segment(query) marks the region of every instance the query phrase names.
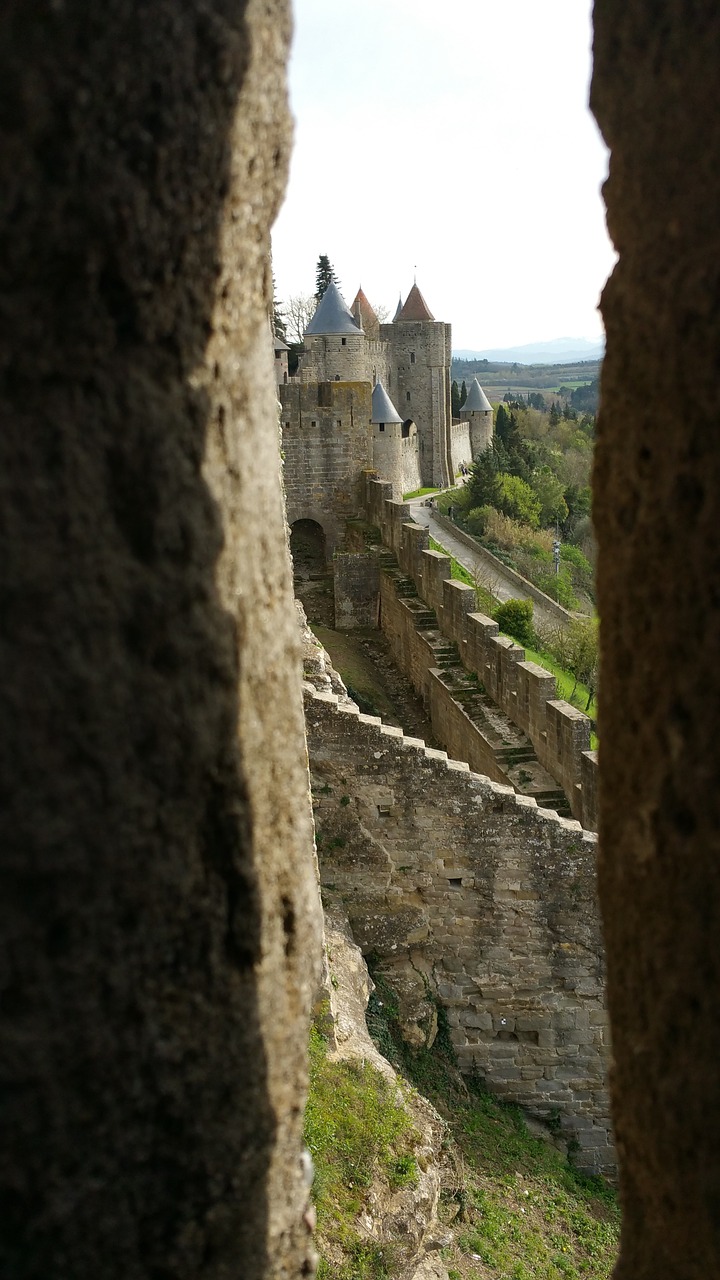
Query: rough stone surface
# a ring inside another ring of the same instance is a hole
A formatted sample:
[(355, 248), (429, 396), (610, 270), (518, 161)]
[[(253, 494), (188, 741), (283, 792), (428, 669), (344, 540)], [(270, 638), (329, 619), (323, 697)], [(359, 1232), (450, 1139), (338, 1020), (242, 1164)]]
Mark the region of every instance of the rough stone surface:
[[(414, 1090), (408, 1089), (399, 1094), (418, 1137), (414, 1151), (417, 1167), (415, 1184), (392, 1192), (377, 1180), (371, 1185), (367, 1205), (356, 1221), (356, 1226), (365, 1238), (394, 1245), (393, 1273), (399, 1280), (447, 1280), (447, 1270), (427, 1252), (443, 1232), (436, 1217), (442, 1180), (441, 1167), (445, 1124), (431, 1104)], [(327, 895), (325, 906), (327, 956), (331, 980), (329, 989), (331, 1033), (334, 1045), (333, 1056), (348, 1061), (367, 1061), (392, 1085), (400, 1085), (397, 1073), (377, 1049), (367, 1030), (365, 1011), (373, 985), (360, 949), (354, 942), (341, 900), (336, 895)]]
[(598, 581), (602, 658), (600, 816), (600, 885), (608, 953), (608, 988), (614, 1035), (613, 1098), (619, 1149), (624, 1218), (618, 1280), (700, 1280), (720, 1273), (720, 1009), (720, 745), (720, 608), (720, 480), (718, 346), (720, 341), (718, 205), (720, 132), (716, 67), (720, 64), (720, 10), (708, 0), (687, 5), (675, 0), (596, 0), (593, 108), (612, 153), (606, 193), (609, 226), (620, 259), (602, 298), (608, 348), (603, 369), (593, 507), (599, 544)]
[(494, 1091), (546, 1118), (557, 1110), (566, 1132), (579, 1142), (578, 1162), (585, 1170), (614, 1171), (607, 1082), (609, 1043), (604, 998), (604, 963), (595, 880), (596, 837), (545, 809), (411, 739), (316, 683), (306, 687), (306, 717), (319, 859), (323, 884), (342, 896), (355, 938), (366, 953), (375, 953), (399, 996), (404, 1033), (410, 1044), (431, 1043), (436, 1027), (428, 991), (444, 1002), (461, 1069), (477, 1068)]
[(180, 1280), (294, 1277), (311, 1266), (299, 1159), (307, 1024), (318, 938), (299, 682), (299, 653), (283, 528), (272, 361), (267, 331), (269, 226), (284, 186), (289, 137), (283, 69), (290, 32), (284, 0), (227, 0), (38, 4), (9, 0), (3, 11), (0, 219), (5, 240), (0, 266), (2, 558), (2, 795), (0, 909), (3, 1028), (0, 1272), (14, 1280)]

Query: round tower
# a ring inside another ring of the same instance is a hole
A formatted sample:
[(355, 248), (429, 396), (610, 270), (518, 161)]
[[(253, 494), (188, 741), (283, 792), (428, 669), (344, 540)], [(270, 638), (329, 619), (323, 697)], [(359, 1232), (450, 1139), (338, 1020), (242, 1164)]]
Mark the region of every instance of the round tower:
[(372, 390), (372, 403), (371, 418), (373, 438), (373, 465), (380, 479), (392, 483), (394, 500), (401, 501), (403, 492), (403, 421), (380, 380)]
[(367, 376), (366, 339), (362, 328), (356, 321), (346, 304), (337, 286), (333, 281), (327, 288), (305, 332), (304, 343), (307, 355), (302, 359), (301, 378), (305, 381), (331, 382), (336, 381), (364, 381)]
[(478, 458), (492, 442), (493, 430), (493, 413), (492, 408), (476, 376), (471, 383), (466, 400), (460, 411), (460, 415), (468, 421), (470, 432), (471, 455), (474, 460)]

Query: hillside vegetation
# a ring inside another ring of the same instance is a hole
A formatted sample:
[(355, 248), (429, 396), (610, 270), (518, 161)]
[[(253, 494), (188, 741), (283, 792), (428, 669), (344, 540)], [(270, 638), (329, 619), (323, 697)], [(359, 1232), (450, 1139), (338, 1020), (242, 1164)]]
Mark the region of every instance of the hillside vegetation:
[[(447, 1027), (440, 1008), (438, 1035), (431, 1049), (410, 1050), (400, 1035), (395, 994), (383, 974), (374, 973), (376, 988), (368, 1004), (367, 1025), (377, 1046), (406, 1082), (404, 1089), (416, 1090), (433, 1104), (445, 1122), (440, 1215), (446, 1240), (440, 1254), (452, 1280), (608, 1280), (615, 1262), (619, 1237), (619, 1208), (615, 1190), (603, 1180), (580, 1175), (565, 1154), (553, 1145), (552, 1132), (532, 1133), (522, 1111), (489, 1095), (480, 1079), (465, 1081), (457, 1070)], [(311, 1088), (306, 1135), (317, 1169), (315, 1182), (322, 1280), (397, 1280), (400, 1242), (370, 1239), (358, 1226), (367, 1220), (373, 1181), (389, 1189), (411, 1184), (418, 1175), (416, 1148), (418, 1137), (403, 1109), (403, 1085), (395, 1089), (369, 1064), (330, 1061), (322, 1037), (313, 1034)]]

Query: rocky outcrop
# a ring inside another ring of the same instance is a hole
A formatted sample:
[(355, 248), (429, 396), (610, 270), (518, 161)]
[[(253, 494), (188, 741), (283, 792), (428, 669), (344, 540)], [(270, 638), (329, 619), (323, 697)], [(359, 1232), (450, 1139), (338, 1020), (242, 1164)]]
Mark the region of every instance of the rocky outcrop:
[[(447, 1232), (437, 1220), (437, 1209), (442, 1180), (442, 1146), (445, 1124), (430, 1103), (408, 1087), (403, 1094), (403, 1104), (408, 1110), (417, 1138), (414, 1154), (417, 1167), (415, 1184), (391, 1192), (377, 1179), (370, 1188), (366, 1205), (354, 1224), (362, 1238), (391, 1246), (396, 1250), (395, 1280), (447, 1280), (447, 1271), (437, 1257), (437, 1251), (448, 1239)], [(366, 1030), (365, 1011), (373, 985), (360, 949), (355, 943), (341, 902), (330, 894), (325, 901), (325, 924), (327, 953), (330, 976), (330, 1031), (334, 1056), (342, 1059), (367, 1061), (392, 1084), (400, 1083), (394, 1069), (380, 1053)]]

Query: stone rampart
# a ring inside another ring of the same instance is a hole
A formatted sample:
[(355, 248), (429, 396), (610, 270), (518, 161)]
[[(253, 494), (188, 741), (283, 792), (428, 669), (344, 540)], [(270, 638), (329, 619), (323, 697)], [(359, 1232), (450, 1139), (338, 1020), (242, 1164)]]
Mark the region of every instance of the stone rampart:
[(607, 1095), (608, 1037), (603, 995), (603, 952), (595, 885), (596, 837), (569, 821), (454, 761), (337, 698), (307, 685), (306, 720), (322, 880), (344, 897), (356, 940), (367, 954), (374, 953), (401, 995), (401, 1014), (408, 1040), (418, 1045), (431, 1038), (429, 994), (435, 994), (446, 1007), (453, 1042), (463, 1070), (478, 1069), (492, 1090), (546, 1118), (556, 1117), (579, 1145), (578, 1162), (587, 1171), (611, 1172), (614, 1164)]
[(473, 458), (470, 435), (470, 427), (468, 421), (452, 422), (450, 429), (451, 445), (452, 475), (451, 480), (457, 475), (461, 464), (472, 465)]
[[(428, 531), (408, 519), (409, 506), (389, 500), (389, 486), (367, 474), (365, 480), (367, 518), (379, 528), (384, 545), (394, 553), (402, 573), (412, 580), (419, 598), (408, 595), (389, 564), (384, 567), (380, 579), (380, 625), (389, 637), (395, 658), (437, 717), (432, 724), (439, 734), (455, 725), (448, 747), (479, 769), (488, 756), (486, 746), (476, 740), (479, 732), (467, 715), (461, 721), (453, 709), (439, 707), (452, 693), (441, 694), (436, 686), (442, 677), (431, 675), (439, 663), (428, 634), (435, 628), (456, 645), (463, 668), (474, 675), (490, 698), (528, 738), (542, 767), (562, 786), (573, 814), (588, 829), (596, 829), (596, 753), (590, 751), (592, 725), (584, 714), (557, 696), (555, 677), (537, 664), (525, 660), (525, 649), (500, 634), (496, 623), (475, 611), (476, 598), (473, 588), (451, 579), (451, 562), (448, 556), (428, 549)], [(488, 764), (489, 776), (496, 775)]]

